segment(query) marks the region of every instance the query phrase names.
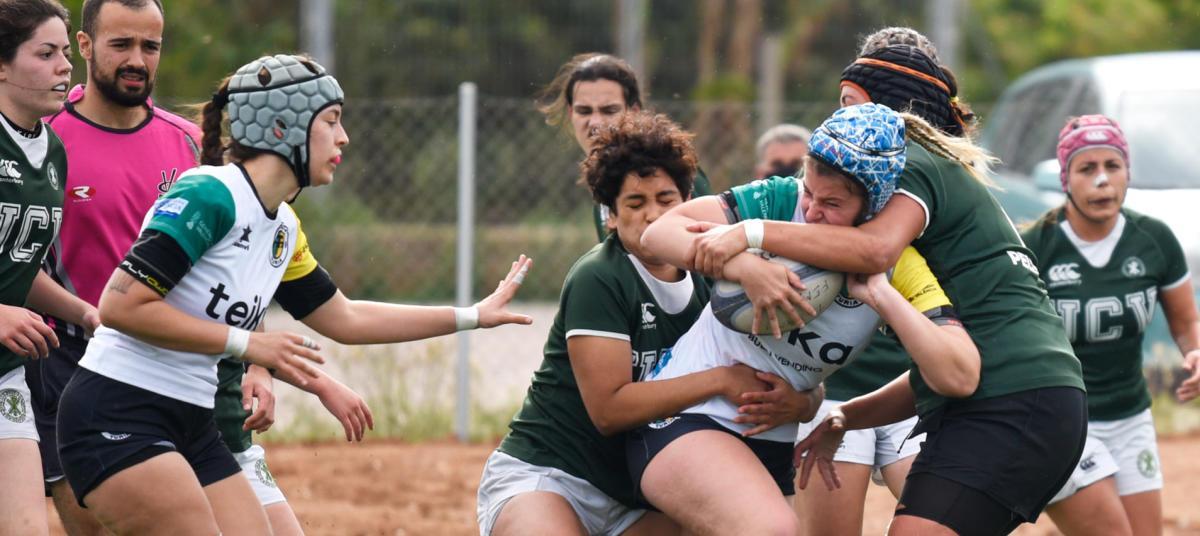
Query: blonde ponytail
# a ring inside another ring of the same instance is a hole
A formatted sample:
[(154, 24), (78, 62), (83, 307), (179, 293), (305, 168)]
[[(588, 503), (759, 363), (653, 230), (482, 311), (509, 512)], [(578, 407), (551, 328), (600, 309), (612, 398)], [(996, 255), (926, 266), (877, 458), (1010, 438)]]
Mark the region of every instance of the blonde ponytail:
[(988, 187), (997, 188), (996, 184), (989, 178), (992, 166), (999, 162), (999, 159), (991, 155), (984, 149), (974, 144), (970, 138), (950, 136), (937, 129), (920, 117), (907, 112), (899, 112), (905, 123), (907, 138), (917, 143), (935, 155), (951, 160), (963, 166), (973, 178)]

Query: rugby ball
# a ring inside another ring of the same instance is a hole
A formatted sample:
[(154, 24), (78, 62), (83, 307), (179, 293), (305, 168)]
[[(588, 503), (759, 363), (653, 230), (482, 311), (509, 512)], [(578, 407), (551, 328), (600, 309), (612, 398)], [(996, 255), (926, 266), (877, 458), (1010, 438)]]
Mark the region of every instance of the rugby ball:
[[(812, 305), (817, 314), (811, 316), (801, 309), (797, 308), (800, 317), (806, 324), (833, 304), (845, 283), (845, 274), (817, 268), (782, 257), (774, 256), (765, 252), (758, 253), (769, 262), (782, 265), (799, 277), (807, 289), (799, 293)], [(713, 286), (710, 303), (715, 317), (726, 327), (739, 332), (749, 334), (753, 325), (754, 307), (741, 284), (720, 280)], [(781, 331), (785, 333), (796, 327), (790, 317), (777, 307), (777, 315)], [(772, 333), (767, 319), (761, 319), (758, 334), (763, 335)]]

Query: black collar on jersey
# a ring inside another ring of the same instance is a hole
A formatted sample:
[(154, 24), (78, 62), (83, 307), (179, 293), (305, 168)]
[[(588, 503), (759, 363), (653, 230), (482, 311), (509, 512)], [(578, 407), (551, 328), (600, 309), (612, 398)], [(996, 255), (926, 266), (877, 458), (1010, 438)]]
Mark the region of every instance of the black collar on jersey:
[(252, 190), (257, 201), (267, 217), (272, 220), (275, 220), (277, 215), (277, 211), (273, 211), (268, 209), (263, 202), (256, 188), (247, 171), (244, 167), (241, 162), (235, 162), (234, 164), (241, 172), (245, 180)]
[(36, 139), (42, 134), (42, 121), (38, 120), (35, 124), (35, 126), (33, 130), (26, 129), (16, 124), (6, 115), (0, 112), (0, 114), (11, 128), (24, 138), (31, 139)]
[(131, 134), (137, 132), (151, 123), (155, 116), (155, 109), (147, 104), (140, 105), (147, 109), (147, 115), (143, 121), (133, 127), (125, 129), (110, 127), (97, 123), (88, 118), (78, 111), (75, 106), (75, 102), (68, 101), (64, 105), (64, 110), (71, 115), (86, 124), (94, 128), (107, 132), (117, 134)]

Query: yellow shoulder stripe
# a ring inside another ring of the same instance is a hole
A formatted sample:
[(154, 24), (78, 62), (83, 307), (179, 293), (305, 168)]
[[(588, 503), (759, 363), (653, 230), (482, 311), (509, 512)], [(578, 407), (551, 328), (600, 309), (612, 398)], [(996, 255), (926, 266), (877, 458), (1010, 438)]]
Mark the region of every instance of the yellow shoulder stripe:
[(297, 235), (295, 251), (291, 257), (288, 266), (282, 279), (284, 282), (296, 280), (308, 275), (317, 268), (318, 263), (312, 253), (306, 236), (297, 216)]
[(913, 247), (909, 246), (903, 252), (894, 269), (891, 281), (892, 286), (919, 311), (924, 312), (940, 307), (952, 305), (938, 281), (929, 268), (926, 261)]

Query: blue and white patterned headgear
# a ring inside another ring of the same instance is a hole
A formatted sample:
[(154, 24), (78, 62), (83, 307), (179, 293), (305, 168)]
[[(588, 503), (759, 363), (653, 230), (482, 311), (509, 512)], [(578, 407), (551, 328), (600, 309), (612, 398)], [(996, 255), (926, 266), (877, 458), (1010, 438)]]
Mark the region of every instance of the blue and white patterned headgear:
[(344, 103), (344, 94), (337, 81), (315, 62), (298, 56), (279, 54), (272, 56), (264, 56), (239, 68), (229, 81), (227, 98), (232, 138), (243, 146), (277, 153), (283, 157), (293, 169), (301, 187), (308, 186), (310, 181), (308, 174), (309, 132), (313, 120), (320, 111), (329, 106)]
[(867, 195), (867, 220), (875, 216), (891, 198), (906, 161), (905, 124), (903, 119), (891, 109), (881, 104), (867, 103), (840, 109), (813, 131), (809, 144), (811, 156), (857, 180), (865, 188)]

